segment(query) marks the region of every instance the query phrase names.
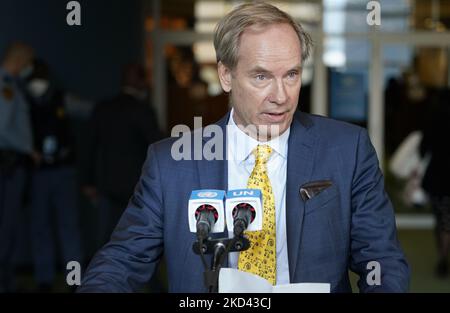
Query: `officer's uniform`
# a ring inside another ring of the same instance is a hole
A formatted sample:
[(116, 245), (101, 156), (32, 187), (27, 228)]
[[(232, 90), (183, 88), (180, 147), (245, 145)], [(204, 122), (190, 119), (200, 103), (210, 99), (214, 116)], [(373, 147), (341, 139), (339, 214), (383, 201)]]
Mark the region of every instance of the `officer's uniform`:
[(45, 290), (53, 285), (57, 260), (56, 255), (55, 243), (58, 242), (64, 265), (71, 261), (82, 261), (80, 242), (80, 236), (76, 189), (76, 183), (74, 165), (74, 143), (71, 137), (67, 119), (64, 112), (63, 94), (50, 86), (46, 93), (37, 98), (30, 95), (28, 99), (30, 110), (33, 130), (34, 148), (42, 157), (40, 165), (31, 172), (30, 193), (31, 204), (30, 209), (30, 216), (32, 221), (30, 228), (34, 269), (36, 282), (41, 290)]
[(19, 212), (22, 207), (23, 194), (25, 183), (25, 164), (28, 156), (32, 150), (32, 137), (28, 105), (19, 87), (16, 79), (0, 67), (0, 292), (9, 291), (13, 291), (13, 277), (14, 269), (12, 263), (13, 250), (16, 230), (18, 223)]

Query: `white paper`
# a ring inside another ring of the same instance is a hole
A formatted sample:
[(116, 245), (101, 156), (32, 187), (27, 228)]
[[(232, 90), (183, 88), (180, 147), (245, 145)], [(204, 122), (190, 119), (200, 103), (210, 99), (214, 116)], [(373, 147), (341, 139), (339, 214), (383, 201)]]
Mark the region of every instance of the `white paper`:
[(300, 283), (280, 285), (273, 286), (265, 279), (250, 273), (231, 268), (221, 268), (219, 276), (219, 293), (330, 293), (330, 283)]

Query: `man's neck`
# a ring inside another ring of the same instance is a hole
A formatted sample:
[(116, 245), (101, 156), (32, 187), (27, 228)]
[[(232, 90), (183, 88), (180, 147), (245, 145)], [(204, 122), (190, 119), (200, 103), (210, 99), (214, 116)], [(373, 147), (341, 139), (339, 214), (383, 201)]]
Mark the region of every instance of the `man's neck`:
[[(280, 136), (285, 132), (279, 134), (278, 130), (277, 125), (273, 125), (268, 126), (264, 125), (260, 126), (261, 125), (244, 125), (241, 123), (239, 123), (239, 119), (236, 119), (236, 113), (234, 109), (231, 117), (233, 120), (235, 125), (244, 133), (259, 142), (267, 142)], [(271, 135), (275, 133), (277, 135)]]

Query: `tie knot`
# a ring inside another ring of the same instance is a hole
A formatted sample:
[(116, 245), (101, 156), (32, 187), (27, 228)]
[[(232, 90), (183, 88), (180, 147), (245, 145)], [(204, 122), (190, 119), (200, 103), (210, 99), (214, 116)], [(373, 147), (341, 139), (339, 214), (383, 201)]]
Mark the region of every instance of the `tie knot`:
[(253, 151), (253, 153), (255, 157), (256, 163), (263, 163), (263, 164), (267, 163), (268, 160), (272, 152), (272, 148), (268, 145), (258, 145)]

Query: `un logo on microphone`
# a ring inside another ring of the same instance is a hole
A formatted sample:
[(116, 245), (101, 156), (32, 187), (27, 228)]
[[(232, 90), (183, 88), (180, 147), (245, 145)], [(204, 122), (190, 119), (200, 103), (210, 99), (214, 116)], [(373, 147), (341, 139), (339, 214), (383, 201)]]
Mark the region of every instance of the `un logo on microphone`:
[(198, 196), (204, 198), (202, 197), (207, 198), (212, 198), (217, 197), (218, 194), (215, 192), (207, 191), (205, 192), (200, 192), (199, 191)]

